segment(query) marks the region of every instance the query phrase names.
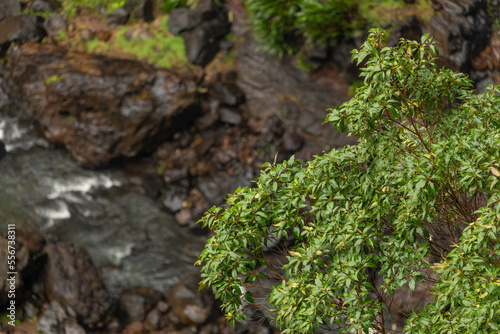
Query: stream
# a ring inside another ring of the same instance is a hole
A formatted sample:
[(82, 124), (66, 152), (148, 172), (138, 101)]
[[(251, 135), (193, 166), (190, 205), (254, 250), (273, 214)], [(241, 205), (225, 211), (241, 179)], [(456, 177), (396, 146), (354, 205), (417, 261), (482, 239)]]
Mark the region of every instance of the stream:
[(146, 196), (133, 180), (133, 176), (118, 168), (94, 171), (84, 169), (78, 166), (68, 151), (51, 148), (40, 135), (35, 134), (34, 126), (11, 115), (0, 114), (0, 140), (4, 142), (7, 152), (6, 156), (0, 160), (0, 228), (5, 232), (7, 224), (15, 223), (17, 229), (32, 225), (50, 241), (60, 240), (82, 247), (87, 250), (111, 294), (116, 296), (125, 288), (135, 286), (147, 286), (165, 293), (186, 274), (198, 270), (193, 266), (197, 252), (203, 248), (203, 240), (190, 235), (180, 229), (173, 216), (162, 209), (158, 201)]

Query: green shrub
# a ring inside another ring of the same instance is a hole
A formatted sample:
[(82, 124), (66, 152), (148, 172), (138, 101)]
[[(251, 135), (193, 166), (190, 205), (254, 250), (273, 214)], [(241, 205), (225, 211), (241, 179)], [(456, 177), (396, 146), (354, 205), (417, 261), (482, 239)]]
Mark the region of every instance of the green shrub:
[(268, 51), (279, 56), (288, 53), (292, 53), (296, 51), (297, 23), (297, 17), (303, 6), (304, 0), (277, 0), (273, 1), (265, 0), (247, 0), (245, 3), (249, 16), (249, 20), (260, 41)]
[(298, 47), (304, 38), (311, 42), (325, 47), (334, 45), (339, 41), (361, 34), (365, 29), (366, 23), (358, 8), (358, 2), (354, 0), (280, 0), (276, 1), (262, 0), (246, 0), (245, 4), (249, 15), (249, 20), (261, 43), (270, 53), (280, 56), (297, 52)]
[(306, 0), (303, 3), (302, 9), (297, 16), (297, 24), (301, 33), (311, 42), (324, 47), (332, 46), (339, 40), (351, 37), (364, 30), (366, 23), (359, 14), (356, 2), (351, 0), (332, 0), (328, 1)]
[[(365, 80), (352, 99), (330, 112), (326, 120), (342, 131), (348, 131), (360, 139), (357, 145), (329, 151), (304, 164), (292, 158), (280, 164), (267, 164), (253, 187), (240, 188), (228, 197), (225, 207), (213, 207), (202, 218), (203, 224), (214, 231), (197, 263), (203, 263), (201, 286), (211, 286), (231, 322), (245, 318), (241, 302), (271, 306), (270, 316), (288, 333), (309, 333), (320, 327), (327, 327), (343, 333), (386, 333), (384, 323), (392, 302), (390, 296), (407, 284), (412, 291), (418, 282), (424, 282), (423, 270), (433, 270), (438, 278), (428, 305), (410, 317), (404, 330), (408, 333), (498, 333), (500, 320), (500, 115), (500, 88), (491, 86), (484, 94), (474, 95), (472, 82), (463, 74), (435, 66), (436, 49), (428, 36), (423, 36), (421, 42), (402, 40), (395, 48), (383, 47), (387, 37), (384, 31), (373, 29), (361, 49), (353, 51), (353, 61), (365, 64), (361, 76)], [(267, 251), (271, 244), (283, 256), (281, 261), (273, 261), (277, 255)], [(291, 246), (283, 241), (291, 237), (294, 242)], [(252, 295), (255, 288), (263, 295)]]

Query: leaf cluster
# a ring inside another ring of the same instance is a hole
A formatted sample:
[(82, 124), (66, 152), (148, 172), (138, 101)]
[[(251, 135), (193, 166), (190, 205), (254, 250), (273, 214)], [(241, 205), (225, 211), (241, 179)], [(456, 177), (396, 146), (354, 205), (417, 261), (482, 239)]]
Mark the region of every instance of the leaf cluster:
[(500, 191), (497, 184), (500, 173), (500, 89), (491, 86), (484, 94), (474, 95), (471, 82), (465, 75), (436, 67), (435, 62), (438, 52), (431, 38), (425, 34), (420, 42), (403, 40), (394, 48), (384, 46), (387, 36), (383, 30), (373, 29), (361, 48), (352, 52), (352, 59), (361, 67), (363, 82), (352, 99), (330, 112), (326, 120), (342, 131), (347, 130), (360, 139), (357, 145), (329, 151), (304, 164), (292, 158), (280, 164), (266, 164), (254, 187), (241, 188), (229, 196), (225, 207), (214, 207), (203, 216), (202, 223), (215, 231), (199, 258), (202, 268), (203, 286), (210, 285), (231, 321), (243, 320), (245, 303), (269, 303), (275, 322), (287, 332), (308, 333), (321, 327), (344, 333), (386, 333), (390, 297), (406, 285), (412, 290), (427, 279), (423, 272), (431, 270), (437, 275), (429, 305), (409, 317), (405, 330), (410, 333), (496, 333), (500, 322)]

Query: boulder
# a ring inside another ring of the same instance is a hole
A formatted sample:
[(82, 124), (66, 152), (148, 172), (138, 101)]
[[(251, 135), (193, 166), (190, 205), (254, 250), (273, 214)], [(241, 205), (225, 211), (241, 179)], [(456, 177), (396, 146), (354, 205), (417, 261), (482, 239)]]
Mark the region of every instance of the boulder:
[[(25, 226), (20, 227), (20, 224), (13, 222), (6, 222), (15, 226), (15, 234), (2, 234), (0, 238), (0, 261), (4, 264), (6, 269), (0, 271), (0, 307), (6, 306), (9, 301), (8, 292), (10, 289), (10, 281), (6, 280), (12, 276), (7, 272), (16, 272), (15, 278), (16, 296), (16, 305), (20, 306), (38, 277), (40, 277), (41, 270), (46, 262), (46, 254), (44, 250), (45, 240), (37, 231), (32, 228)], [(8, 249), (9, 243), (8, 235), (15, 235), (15, 268), (7, 268), (9, 257)]]
[(213, 59), (220, 49), (219, 42), (223, 37), (229, 33), (230, 29), (230, 24), (218, 18), (217, 18), (204, 22), (193, 29), (182, 33), (186, 51), (186, 58), (192, 63), (204, 67)]
[(242, 116), (237, 112), (227, 108), (221, 108), (220, 111), (220, 120), (225, 123), (233, 125), (239, 125), (242, 121)]
[(199, 23), (195, 21), (195, 20), (191, 14), (193, 12), (187, 8), (176, 8), (172, 10), (172, 11), (168, 19), (167, 24), (171, 32), (175, 35), (177, 35), (182, 32), (195, 28)]
[(44, 23), (43, 26), (46, 32), (49, 37), (56, 37), (61, 30), (65, 31), (67, 28), (67, 23), (65, 18), (61, 15), (57, 13), (53, 13)]
[(188, 189), (184, 187), (173, 185), (167, 187), (163, 196), (163, 204), (168, 211), (172, 213), (175, 213), (182, 209), (183, 205), (183, 202), (187, 199), (188, 195)]
[(185, 44), (187, 59), (192, 63), (201, 66), (205, 66), (213, 59), (220, 49), (220, 41), (229, 33), (231, 25), (226, 11), (212, 0), (203, 0), (198, 2), (197, 6), (193, 9), (181, 8), (173, 10), (167, 23), (171, 32), (175, 34), (182, 34)]
[(0, 159), (2, 159), (6, 154), (7, 153), (5, 145), (1, 140), (0, 143)]
[(210, 319), (215, 319), (220, 311), (217, 308), (214, 297), (211, 291), (207, 289), (204, 289), (198, 292), (198, 284), (201, 280), (199, 274), (190, 274), (172, 288), (168, 296), (168, 300), (171, 306), (173, 315), (172, 319), (178, 320), (180, 324), (184, 325), (199, 326), (203, 324)]
[(137, 18), (141, 18), (145, 21), (148, 22), (152, 22), (154, 19), (154, 15), (155, 1), (153, 0), (141, 0), (141, 1), (138, 7), (134, 12), (134, 16)]
[(110, 25), (121, 25), (126, 24), (130, 16), (130, 14), (124, 7), (120, 7), (115, 10), (107, 17), (106, 22)]
[(233, 82), (223, 82), (217, 81), (211, 86), (210, 93), (211, 96), (225, 105), (232, 106), (236, 106), (243, 103), (245, 96), (239, 87)]
[(432, 17), (422, 29), (424, 33), (429, 33), (440, 43), (437, 46), (443, 59), (441, 65), (445, 65), (451, 69), (461, 71), (467, 73), (471, 70), (471, 59), (480, 53), (489, 43), (492, 30), (492, 24), (490, 16), (488, 14), (488, 5), (486, 1), (478, 0), (444, 0), (439, 2), (437, 6), (438, 14)]
[(39, 16), (29, 15), (19, 15), (6, 18), (0, 22), (0, 58), (4, 55), (11, 43), (15, 42), (18, 43), (23, 43), (27, 41), (41, 41), (46, 34), (43, 28), (43, 18)]
[(20, 14), (21, 10), (21, 6), (19, 1), (17, 0), (2, 0), (0, 3), (0, 21), (1, 21), (9, 17), (15, 16)]
[(44, 334), (84, 334), (88, 333), (85, 330), (77, 321), (73, 316), (69, 315), (67, 311), (63, 305), (57, 301), (52, 301), (49, 305), (47, 309), (43, 312), (37, 324), (36, 330)]
[(103, 326), (103, 322), (112, 304), (112, 300), (96, 270), (91, 261), (89, 254), (83, 250), (62, 242), (47, 245), (48, 261), (45, 277), (45, 289), (49, 302), (55, 301), (65, 306), (67, 312), (77, 319), (80, 324), (89, 329), (96, 329)]
[(102, 166), (119, 157), (132, 157), (140, 153), (152, 152), (160, 143), (172, 137), (174, 133), (188, 128), (194, 121), (200, 110), (197, 98), (197, 83), (191, 75), (181, 75), (135, 61), (74, 52), (70, 54), (58, 46), (28, 43), (11, 53), (7, 66), (6, 86), (13, 90), (9, 93), (21, 97), (14, 100), (22, 104), (21, 110), (27, 110), (30, 116), (37, 120), (45, 136), (51, 143), (65, 146), (79, 163), (88, 167)]
[(144, 321), (149, 313), (163, 297), (162, 293), (153, 289), (145, 287), (133, 287), (122, 292), (118, 300), (117, 310), (117, 314), (119, 318), (123, 323), (128, 324), (135, 322), (140, 322)]
[(209, 0), (200, 0), (197, 4), (192, 10), (192, 15), (195, 21), (199, 23), (205, 21), (210, 20), (218, 16), (222, 17), (224, 14), (223, 8), (216, 3), (219, 1)]
[(28, 8), (33, 11), (40, 12), (55, 12), (61, 8), (61, 4), (56, 0), (34, 0)]

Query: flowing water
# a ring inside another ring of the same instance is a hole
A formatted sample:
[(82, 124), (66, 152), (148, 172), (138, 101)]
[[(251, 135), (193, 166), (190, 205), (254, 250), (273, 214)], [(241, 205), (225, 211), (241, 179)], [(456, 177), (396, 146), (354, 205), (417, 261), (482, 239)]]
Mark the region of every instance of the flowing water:
[(163, 211), (157, 201), (147, 196), (130, 180), (132, 176), (117, 168), (105, 170), (93, 171), (80, 168), (66, 150), (49, 148), (41, 136), (37, 135), (33, 125), (19, 120), (14, 116), (0, 114), (0, 138), (5, 144), (8, 153), (0, 162), (0, 228), (5, 232), (7, 223), (15, 223), (17, 229), (30, 225), (35, 227), (50, 240), (61, 240), (87, 249), (112, 295), (117, 295), (123, 288), (141, 285), (167, 292), (171, 286), (188, 273), (195, 271), (196, 252), (201, 249), (203, 241), (186, 234), (179, 228), (172, 215)]

